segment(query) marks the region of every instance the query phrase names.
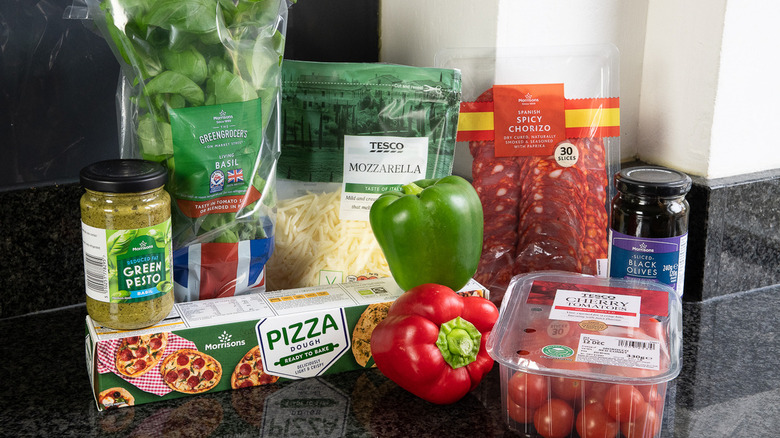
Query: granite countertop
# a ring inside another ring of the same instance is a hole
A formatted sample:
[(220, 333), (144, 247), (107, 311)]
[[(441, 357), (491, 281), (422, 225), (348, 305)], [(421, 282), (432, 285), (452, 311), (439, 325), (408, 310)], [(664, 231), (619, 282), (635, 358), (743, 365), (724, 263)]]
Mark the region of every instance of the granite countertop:
[[(84, 305), (75, 306), (0, 320), (0, 329), (4, 335), (0, 355), (0, 377), (3, 389), (0, 399), (0, 436), (87, 436), (106, 437), (174, 436), (373, 437), (479, 436), (486, 437), (521, 436), (506, 428), (501, 411), (499, 374), (497, 365), (475, 391), (451, 406), (432, 405), (407, 393), (376, 370), (350, 372), (259, 387), (183, 398), (99, 413), (92, 398), (85, 360)], [(749, 437), (768, 436), (767, 431), (780, 431), (780, 368), (776, 363), (776, 352), (780, 351), (780, 339), (776, 332), (776, 309), (780, 307), (780, 287), (771, 287), (700, 302), (684, 303), (684, 348), (683, 371), (668, 391), (662, 437)]]

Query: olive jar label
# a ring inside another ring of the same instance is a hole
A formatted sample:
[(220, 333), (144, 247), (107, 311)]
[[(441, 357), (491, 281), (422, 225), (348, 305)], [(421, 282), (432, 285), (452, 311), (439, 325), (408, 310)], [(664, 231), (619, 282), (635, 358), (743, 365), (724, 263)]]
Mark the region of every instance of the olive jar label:
[(623, 234), (610, 229), (610, 276), (617, 278), (632, 278), (657, 281), (674, 288), (681, 296), (683, 283), (685, 261), (687, 244), (687, 233), (680, 236), (665, 238), (636, 237)]

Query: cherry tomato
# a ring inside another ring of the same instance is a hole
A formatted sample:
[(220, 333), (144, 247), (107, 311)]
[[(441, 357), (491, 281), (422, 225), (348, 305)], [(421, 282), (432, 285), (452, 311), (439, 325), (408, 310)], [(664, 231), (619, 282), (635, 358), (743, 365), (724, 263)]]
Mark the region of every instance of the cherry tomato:
[(606, 410), (610, 415), (621, 423), (633, 420), (637, 417), (646, 404), (641, 392), (632, 385), (615, 384), (605, 394), (604, 405)]
[(521, 406), (532, 408), (537, 408), (549, 398), (549, 389), (548, 378), (544, 376), (521, 372), (517, 372), (508, 380), (508, 390), (509, 398), (517, 404)]
[(587, 393), (591, 382), (581, 379), (561, 377), (550, 377), (550, 384), (553, 396), (569, 402), (574, 402), (580, 400), (582, 400)]
[(662, 411), (665, 397), (666, 387), (666, 383), (662, 383), (660, 384), (642, 385), (638, 385), (637, 388), (643, 395), (644, 399), (659, 412)]
[(563, 400), (552, 398), (537, 409), (534, 415), (534, 425), (538, 434), (546, 438), (561, 438), (569, 436), (575, 423), (574, 409), (570, 404)]
[(511, 398), (507, 400), (507, 405), (508, 413), (511, 418), (519, 423), (523, 423), (527, 424), (533, 422), (534, 418), (535, 408), (529, 408), (516, 404)]
[(620, 432), (620, 428), (617, 421), (608, 414), (602, 403), (597, 402), (589, 404), (582, 409), (576, 419), (576, 429), (581, 438), (615, 438)]
[(661, 428), (662, 418), (653, 407), (648, 404), (641, 414), (637, 416), (635, 420), (621, 424), (621, 430), (626, 438), (651, 438), (657, 436), (660, 432)]
[(586, 406), (591, 403), (598, 403), (603, 404), (604, 399), (607, 391), (611, 388), (612, 384), (604, 382), (596, 382), (594, 381), (589, 383), (589, 389), (586, 393), (579, 406), (582, 407)]

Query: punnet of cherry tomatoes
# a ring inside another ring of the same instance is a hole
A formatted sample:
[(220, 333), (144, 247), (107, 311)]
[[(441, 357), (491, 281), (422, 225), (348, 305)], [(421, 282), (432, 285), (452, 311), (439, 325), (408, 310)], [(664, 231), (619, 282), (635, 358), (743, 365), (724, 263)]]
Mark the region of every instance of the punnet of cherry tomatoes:
[(672, 289), (657, 282), (596, 277), (579, 274), (549, 271), (517, 276), (512, 280), (502, 303), (499, 317), (487, 342), (487, 350), (500, 367), (502, 405), (508, 427), (529, 437), (560, 438), (568, 437), (593, 438), (652, 438), (661, 435), (667, 386), (680, 373), (682, 341), (680, 296)]

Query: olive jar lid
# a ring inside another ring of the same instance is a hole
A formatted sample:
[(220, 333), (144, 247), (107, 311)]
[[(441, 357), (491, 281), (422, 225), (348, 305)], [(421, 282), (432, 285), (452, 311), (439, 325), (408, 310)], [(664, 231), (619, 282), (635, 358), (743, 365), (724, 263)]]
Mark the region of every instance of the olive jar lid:
[(615, 184), (617, 189), (621, 192), (642, 195), (667, 197), (674, 196), (681, 196), (687, 194), (691, 187), (692, 181), (688, 175), (679, 171), (658, 166), (640, 166), (623, 169), (615, 175)]
[(80, 172), (80, 180), (83, 188), (95, 191), (115, 193), (132, 193), (152, 190), (163, 186), (167, 181), (167, 171), (161, 164), (151, 161), (136, 159), (115, 159), (93, 163), (83, 168)]

